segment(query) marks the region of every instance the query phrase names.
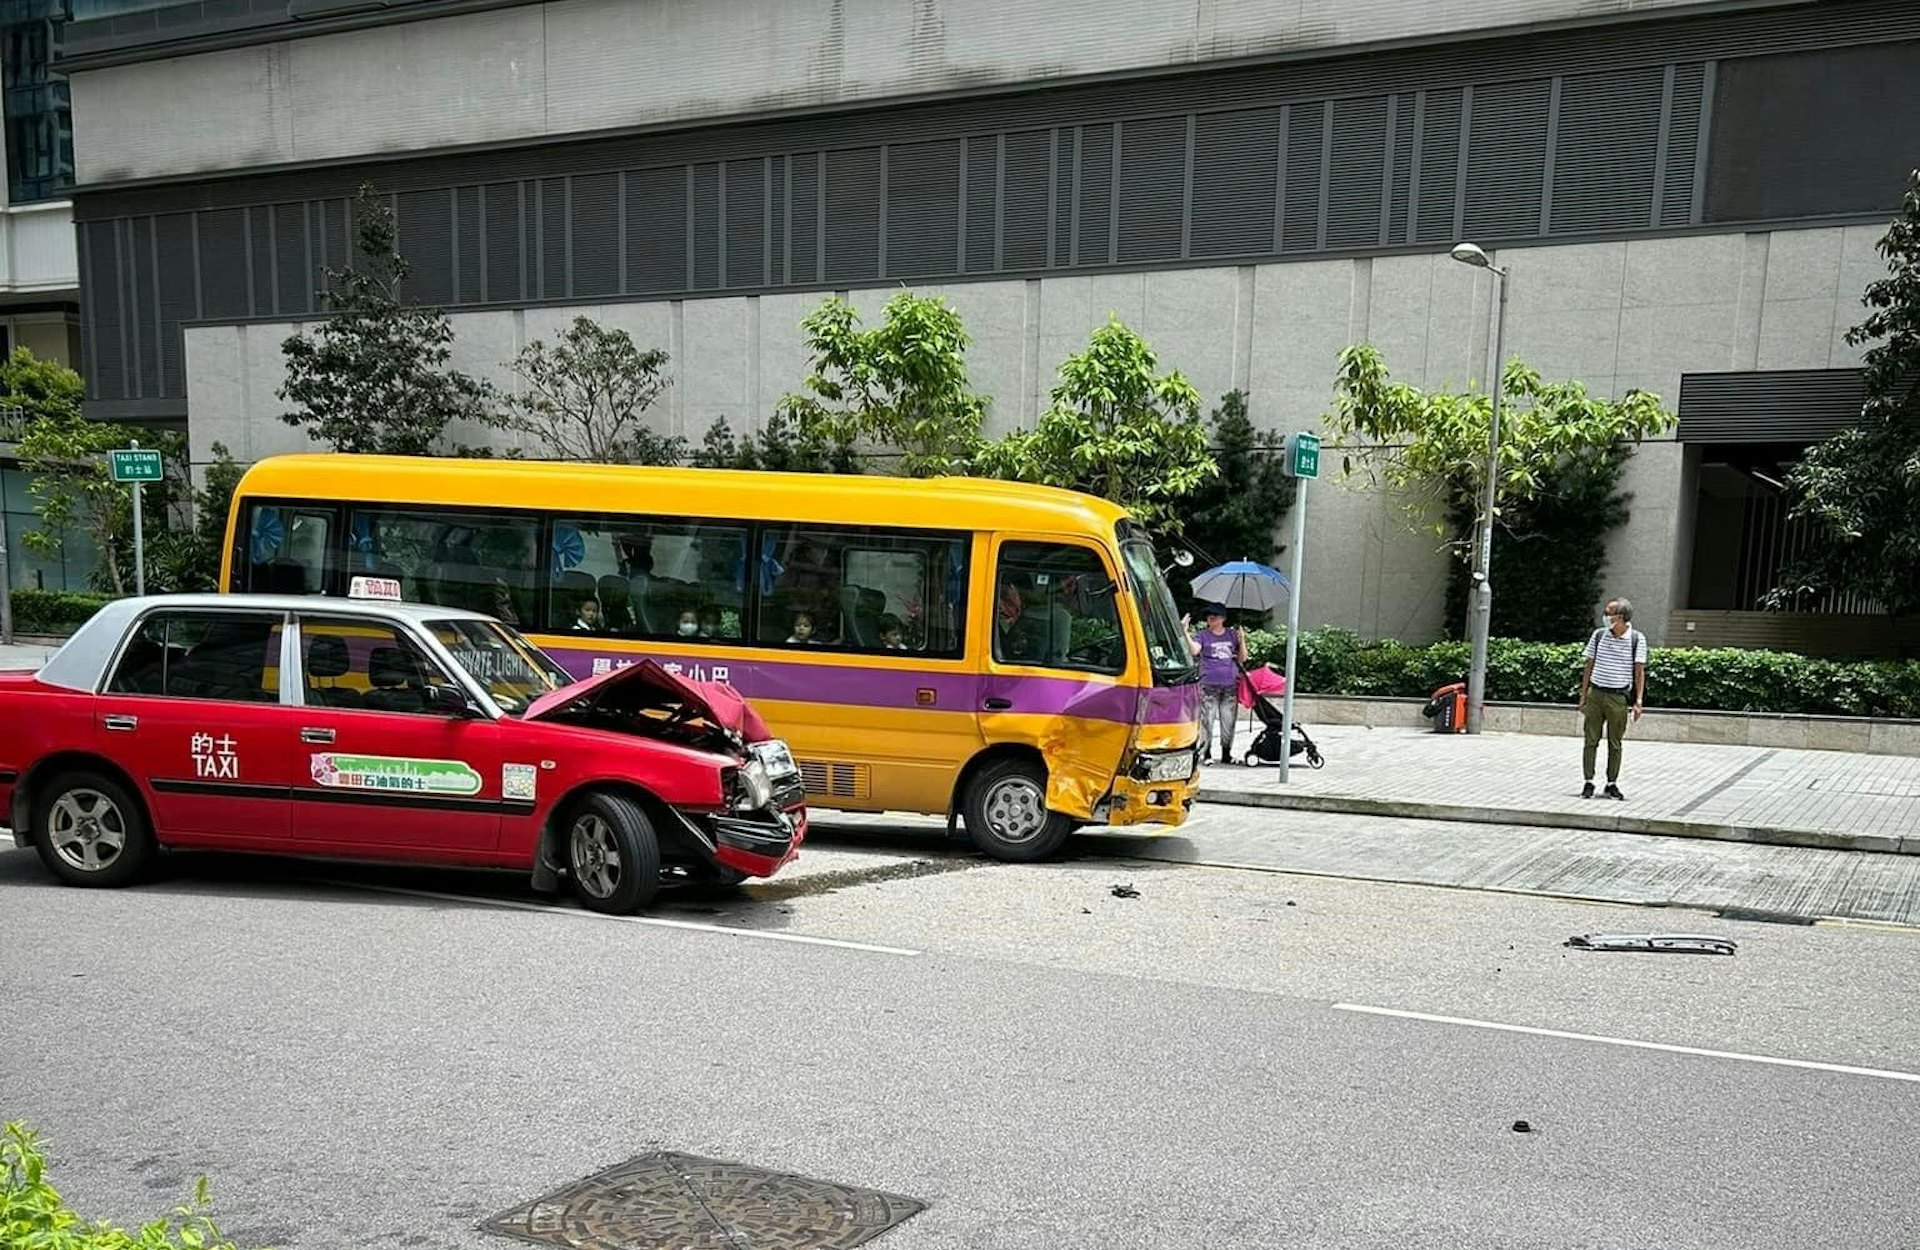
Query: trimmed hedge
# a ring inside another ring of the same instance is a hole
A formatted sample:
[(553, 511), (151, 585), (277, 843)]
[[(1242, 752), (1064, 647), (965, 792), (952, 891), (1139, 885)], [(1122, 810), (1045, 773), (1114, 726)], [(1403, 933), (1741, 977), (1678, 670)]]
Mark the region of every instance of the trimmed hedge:
[[(1655, 647), (1650, 654), (1646, 699), (1648, 706), (1676, 709), (1920, 718), (1920, 661), (1835, 661), (1773, 651)], [(1301, 633), (1299, 651), (1299, 688), (1303, 693), (1427, 698), (1436, 687), (1465, 679), (1469, 656), (1465, 642), (1446, 642), (1417, 647), (1390, 640), (1367, 642), (1347, 630), (1329, 629)], [(1506, 702), (1575, 703), (1583, 660), (1583, 644), (1544, 644), (1494, 638), (1489, 645), (1487, 698)], [(1285, 633), (1250, 629), (1247, 642), (1254, 661), (1284, 666)]]
[(60, 592), (29, 589), (15, 589), (10, 596), (14, 630), (22, 634), (62, 636), (71, 634), (111, 599), (109, 595), (80, 592)]

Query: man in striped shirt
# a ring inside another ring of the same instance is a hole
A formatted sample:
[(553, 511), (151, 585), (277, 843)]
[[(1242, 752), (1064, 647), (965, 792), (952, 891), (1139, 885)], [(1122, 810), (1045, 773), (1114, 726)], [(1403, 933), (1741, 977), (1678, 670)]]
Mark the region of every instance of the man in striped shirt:
[(1580, 707), (1584, 719), (1583, 785), (1582, 798), (1593, 798), (1596, 757), (1603, 728), (1608, 742), (1606, 798), (1625, 799), (1617, 785), (1621, 762), (1622, 741), (1630, 716), (1636, 721), (1642, 716), (1648, 647), (1644, 635), (1630, 626), (1633, 605), (1625, 598), (1608, 600), (1604, 609), (1607, 625), (1593, 632), (1585, 648), (1585, 663), (1580, 692)]

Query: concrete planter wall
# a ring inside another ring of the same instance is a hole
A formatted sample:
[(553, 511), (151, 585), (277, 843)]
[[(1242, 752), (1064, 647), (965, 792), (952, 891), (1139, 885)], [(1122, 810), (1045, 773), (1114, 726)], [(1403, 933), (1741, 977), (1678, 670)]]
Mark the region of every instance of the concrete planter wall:
[[(1642, 740), (1839, 751), (1920, 757), (1920, 721), (1787, 714), (1651, 709), (1631, 730), (1632, 736)], [(1295, 703), (1296, 718), (1306, 725), (1352, 725), (1379, 728), (1432, 728), (1421, 712), (1426, 700), (1408, 699), (1299, 695)], [(1576, 737), (1581, 733), (1581, 716), (1572, 705), (1513, 703), (1488, 703), (1484, 723), (1488, 732), (1537, 734)]]

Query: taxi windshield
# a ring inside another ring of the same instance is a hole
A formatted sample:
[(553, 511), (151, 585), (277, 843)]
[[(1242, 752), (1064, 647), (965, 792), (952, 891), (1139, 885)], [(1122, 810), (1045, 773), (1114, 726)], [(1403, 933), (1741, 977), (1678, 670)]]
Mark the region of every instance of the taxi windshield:
[(457, 662), (508, 715), (518, 715), (541, 696), (571, 683), (573, 679), (545, 654), (513, 630), (491, 620), (461, 619), (428, 621), (426, 626)]

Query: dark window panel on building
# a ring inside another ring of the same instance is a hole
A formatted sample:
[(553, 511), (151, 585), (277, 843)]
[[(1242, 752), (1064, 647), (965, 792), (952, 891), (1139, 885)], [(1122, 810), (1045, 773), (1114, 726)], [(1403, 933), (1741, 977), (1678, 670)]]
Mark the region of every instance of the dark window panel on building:
[(960, 160), (961, 145), (957, 140), (934, 143), (892, 146), (888, 151), (887, 278), (914, 278), (949, 275), (957, 271), (959, 238)]
[(692, 241), (692, 268), (690, 285), (695, 289), (704, 290), (720, 287), (721, 280), (719, 202), (719, 166), (712, 164), (703, 164), (692, 167), (691, 201)]
[(1004, 172), (1002, 178), (1001, 240), (1002, 268), (1008, 271), (1039, 269), (1047, 267), (1052, 153), (1051, 131), (1016, 132), (1005, 136)]
[(1661, 67), (1564, 78), (1556, 136), (1551, 231), (1556, 234), (1583, 233), (1650, 224), (1665, 71)]
[(504, 302), (522, 299), (523, 261), (521, 246), (521, 186), (516, 183), (500, 183), (482, 188), (486, 238), (484, 299), (488, 302)]
[(758, 287), (766, 284), (766, 163), (762, 158), (728, 162), (725, 168), (726, 190), (726, 268), (724, 284), (730, 287)]
[(326, 271), (343, 269), (351, 266), (356, 258), (356, 243), (349, 225), (348, 201), (344, 199), (328, 199), (321, 202), (318, 224), (319, 228), (317, 255), (324, 285)]
[(1196, 257), (1266, 254), (1273, 250), (1274, 198), (1276, 194), (1280, 113), (1277, 108), (1202, 116), (1196, 118), (1190, 251)]
[(1078, 209), (1075, 184), (1078, 156), (1079, 129), (1075, 127), (1064, 127), (1054, 131), (1052, 158), (1053, 169), (1052, 192), (1052, 231), (1049, 266), (1064, 267), (1071, 263), (1074, 215)]
[(877, 146), (827, 153), (827, 196), (830, 207), (826, 232), (826, 277), (829, 282), (844, 283), (874, 280), (879, 274), (879, 242), (881, 158)]
[(246, 261), (251, 300), (249, 308), (250, 315), (262, 317), (276, 315), (273, 273), (274, 256), (273, 237), (273, 216), (270, 206), (257, 206), (246, 211), (247, 244)]
[(1096, 125), (1081, 128), (1079, 151), (1079, 185), (1071, 262), (1080, 265), (1102, 265), (1111, 263), (1115, 208), (1113, 147), (1115, 126)]
[[(90, 285), (82, 305), (86, 339), (83, 347), (90, 397), (103, 400), (127, 399), (127, 368), (124, 357), (125, 341), (122, 328), (121, 266), (126, 263), (120, 249), (120, 220), (85, 223), (81, 228), (81, 245), (89, 267), (101, 275), (101, 280)], [(244, 286), (240, 296), (244, 312)]]
[(787, 175), (787, 157), (776, 156), (768, 159), (766, 182), (769, 220), (767, 231), (768, 266), (767, 280), (769, 285), (777, 285), (790, 280), (786, 275), (787, 205), (786, 185)]
[(1698, 131), (1704, 104), (1705, 66), (1698, 64), (1680, 65), (1675, 69), (1672, 101), (1668, 124), (1665, 169), (1660, 173), (1661, 197), (1658, 226), (1682, 226), (1694, 223), (1695, 189), (1700, 148)]
[(822, 265), (820, 219), (820, 203), (822, 154), (815, 152), (795, 153), (789, 160), (791, 191), (790, 268), (794, 283), (818, 282)]
[(540, 298), (555, 300), (568, 298), (571, 294), (569, 287), (569, 234), (571, 227), (569, 204), (569, 179), (551, 178), (540, 181), (540, 209), (538, 233), (541, 263), (540, 282)]
[(683, 166), (632, 171), (626, 175), (626, 290), (632, 295), (681, 290), (687, 288), (687, 174)]
[[(210, 320), (229, 320), (247, 317), (249, 313), (244, 254), (244, 210), (208, 210), (197, 215), (199, 268), (203, 304), (201, 316)], [(99, 290), (111, 283), (87, 283), (83, 306), (96, 297)], [(98, 263), (98, 253), (90, 257), (90, 263)]]
[(1708, 221), (1802, 218), (1898, 208), (1909, 171), (1920, 164), (1920, 42), (1719, 62), (1705, 215)]
[(58, 0), (15, 0), (0, 7), (0, 80), (4, 80), (5, 141), (10, 202), (20, 203), (61, 198), (69, 193), (74, 183), (70, 88), (65, 76), (51, 71), (51, 61), (59, 53), (66, 6)]
[(316, 291), (319, 285), (318, 267), (310, 262), (308, 231), (308, 204), (303, 202), (273, 206), (274, 251), (277, 294), (276, 311), (282, 315), (303, 315), (313, 310)]
[(1419, 176), (1415, 181), (1418, 200), (1412, 211), (1415, 221), (1413, 242), (1446, 243), (1454, 241), (1457, 233), (1456, 210), (1459, 170), (1459, 144), (1463, 105), (1462, 90), (1426, 91), (1421, 111)]
[(399, 253), (409, 264), (409, 273), (404, 282), (404, 297), (411, 302), (443, 305), (453, 300), (453, 254), (452, 196), (449, 191), (406, 192), (398, 196)]
[(1546, 80), (1532, 80), (1475, 87), (1470, 122), (1464, 234), (1469, 239), (1511, 239), (1538, 235), (1540, 228), (1551, 83)]
[(158, 319), (158, 293), (155, 283), (153, 217), (138, 217), (128, 223), (123, 235), (124, 272), (126, 279), (126, 322), (130, 339), (131, 384), (134, 398), (157, 397), (161, 392), (162, 365)]
[(571, 294), (576, 298), (594, 298), (617, 294), (621, 288), (619, 261), (619, 175), (612, 173), (573, 176), (571, 180), (570, 249)]
[(454, 192), (455, 217), (454, 304), (468, 304), (480, 302), (482, 298), (481, 274), (486, 240), (481, 228), (480, 187), (458, 187)]
[(194, 226), (192, 214), (176, 213), (156, 217), (154, 227), (159, 300), (157, 336), (161, 353), (160, 396), (180, 395), (185, 393), (184, 350), (181, 323), (198, 318), (194, 261)]
[(1324, 163), (1326, 150), (1326, 105), (1320, 103), (1296, 104), (1289, 109), (1286, 137), (1287, 145), (1281, 250), (1288, 253), (1309, 252), (1319, 248)]
[(1409, 241), (1409, 213), (1412, 200), (1412, 178), (1416, 137), (1415, 124), (1415, 97), (1411, 93), (1395, 97), (1392, 111), (1393, 125), (1390, 150), (1392, 155), (1389, 189), (1380, 237), (1381, 244), (1397, 244)]
[(1178, 259), (1183, 251), (1188, 122), (1185, 116), (1128, 121), (1120, 127), (1121, 158), (1118, 259), (1123, 262)]
[(1378, 246), (1386, 161), (1388, 100), (1383, 97), (1364, 97), (1337, 101), (1333, 107), (1332, 147), (1328, 170), (1326, 247), (1347, 248)]
[(997, 135), (969, 137), (966, 141), (966, 253), (964, 271), (971, 274), (996, 271), (997, 209), (999, 194), (999, 143)]

